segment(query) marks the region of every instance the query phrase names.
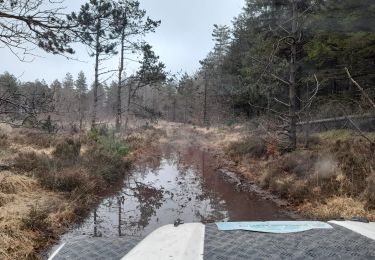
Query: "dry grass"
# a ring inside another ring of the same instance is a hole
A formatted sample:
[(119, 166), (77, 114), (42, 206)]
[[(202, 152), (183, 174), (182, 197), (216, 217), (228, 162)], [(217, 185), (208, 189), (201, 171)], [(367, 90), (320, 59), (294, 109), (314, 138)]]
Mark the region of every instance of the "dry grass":
[[(94, 140), (81, 137), (82, 148), (76, 139), (70, 141), (63, 136), (49, 136), (52, 140), (34, 140), (47, 137), (32, 130), (31, 134), (24, 130), (3, 132), (7, 134), (6, 148), (0, 154), (0, 162), (6, 160), (14, 162), (16, 172), (2, 172), (0, 176), (0, 259), (32, 259), (36, 257), (36, 252), (49, 244), (73, 222), (80, 218), (95, 203), (98, 194), (103, 193), (121, 179), (129, 165), (124, 159), (123, 143), (130, 151), (126, 158), (139, 158), (145, 150), (150, 149), (159, 142), (168, 142), (174, 149), (194, 145), (210, 149), (224, 158), (225, 147), (235, 142), (231, 149), (238, 158), (238, 169), (250, 178), (255, 178), (260, 184), (294, 203), (301, 213), (308, 218), (329, 219), (343, 217), (364, 216), (374, 220), (375, 214), (371, 207), (375, 201), (374, 148), (352, 135), (343, 132), (321, 134), (311, 150), (300, 150), (294, 153), (281, 155), (276, 142), (266, 142), (265, 146), (256, 144), (255, 153), (250, 146), (257, 143), (243, 137), (250, 135), (246, 126), (201, 128), (187, 125), (162, 122), (159, 125), (140, 130), (134, 128), (127, 137), (118, 136), (115, 141), (107, 138)], [(11, 153), (16, 154), (15, 158), (8, 155)]]
[(54, 145), (55, 145), (59, 138), (56, 135), (50, 134), (36, 130), (28, 129), (17, 129), (13, 135), (12, 140), (12, 142), (22, 145), (29, 146), (36, 148), (49, 148)]
[(366, 209), (364, 202), (359, 200), (348, 197), (339, 197), (335, 196), (320, 202), (308, 202), (299, 206), (298, 210), (301, 215), (309, 218), (313, 218), (323, 220), (331, 220), (338, 219), (342, 218), (349, 219), (356, 216), (365, 217), (372, 221), (375, 221), (375, 211), (371, 211)]
[(80, 140), (76, 140), (72, 138), (66, 138), (57, 144), (55, 148), (52, 153), (53, 156), (63, 161), (70, 162), (76, 162), (80, 154), (81, 150), (81, 144)]
[(226, 126), (218, 127), (213, 126), (213, 127), (208, 128), (178, 123), (173, 123), (162, 121), (154, 127), (165, 132), (165, 136), (158, 140), (163, 143), (167, 143), (177, 148), (181, 147), (192, 146), (198, 146), (204, 149), (210, 149), (218, 151), (222, 151), (223, 148), (228, 146), (230, 143), (239, 141), (248, 134), (247, 128), (243, 125), (238, 125), (231, 127)]
[(367, 184), (366, 188), (363, 194), (363, 198), (366, 202), (366, 204), (365, 206), (370, 209), (375, 209), (375, 172), (372, 168), (372, 172), (366, 180)]
[(349, 130), (330, 130), (332, 131), (328, 131), (316, 134), (314, 136), (318, 137), (324, 141), (327, 142), (335, 142), (339, 140), (343, 141), (347, 141), (351, 139), (354, 133)]
[[(305, 141), (301, 143), (297, 151), (291, 153), (280, 151), (281, 144), (269, 134), (249, 136), (249, 130), (244, 126), (203, 128), (180, 124), (162, 122), (158, 127), (166, 130), (168, 137), (166, 141), (175, 147), (198, 146), (209, 149), (223, 158), (229, 158), (237, 163), (233, 166), (246, 177), (256, 181), (259, 185), (288, 200), (295, 206), (306, 205), (326, 205), (325, 200), (329, 198), (341, 198), (345, 201), (351, 199), (359, 204), (364, 209), (360, 212), (354, 202), (350, 204), (345, 211), (346, 216), (362, 215), (371, 217), (374, 212), (370, 210), (375, 206), (375, 178), (373, 174), (375, 167), (375, 147), (371, 146), (367, 141), (350, 131), (344, 130), (330, 131), (313, 135), (309, 138), (310, 148), (304, 149)], [(367, 135), (372, 138), (375, 134), (368, 133)], [(318, 216), (312, 213), (311, 217)], [(349, 208), (353, 208), (351, 214)]]
[(24, 176), (16, 175), (10, 172), (1, 172), (0, 177), (0, 193), (7, 194), (18, 194), (24, 192), (30, 192), (36, 189), (37, 183), (37, 181), (33, 179)]
[(9, 143), (8, 139), (8, 135), (4, 134), (0, 134), (0, 148), (4, 149), (4, 148), (8, 147)]
[[(0, 172), (0, 259), (38, 259), (37, 253), (49, 245), (74, 222), (85, 216), (90, 208), (98, 201), (100, 195), (104, 195), (111, 191), (111, 187), (121, 180), (129, 167), (129, 161), (123, 156), (127, 149), (123, 148), (123, 142), (116, 139), (101, 138), (97, 141), (90, 140), (81, 148), (81, 143), (78, 138), (67, 138), (63, 135), (52, 136), (32, 130), (19, 129), (8, 133), (6, 147), (0, 155), (0, 162), (6, 161), (14, 165), (12, 172)], [(146, 147), (145, 141), (150, 140), (154, 142), (163, 135), (162, 130), (154, 130), (150, 129), (146, 139), (134, 139), (132, 145)], [(10, 152), (14, 156), (9, 156)]]
[[(32, 209), (37, 205), (43, 207), (50, 208), (51, 203), (58, 205), (62, 205), (64, 200), (59, 194), (48, 192), (41, 188), (34, 179), (23, 176), (14, 175), (10, 173), (6, 173), (6, 177), (2, 179), (2, 190), (0, 193), (0, 200), (2, 198), (6, 200), (1, 206), (0, 217), (0, 259), (33, 259), (37, 258), (36, 251), (40, 246), (42, 244), (39, 238), (44, 237), (49, 240), (48, 236), (44, 236), (38, 231), (29, 229), (24, 227), (23, 224), (28, 218)], [(12, 194), (6, 194), (2, 192), (12, 192)], [(48, 243), (48, 241), (43, 242)]]
[(239, 160), (239, 158), (255, 158), (255, 159), (264, 157), (266, 155), (267, 151), (267, 146), (265, 140), (261, 138), (256, 136), (251, 136), (253, 137), (248, 137), (241, 141), (233, 142), (227, 147), (226, 151), (227, 153), (232, 159)]
[[(374, 213), (371, 209), (375, 207), (375, 179), (373, 171), (375, 167), (375, 147), (370, 145), (366, 140), (347, 130), (330, 131), (312, 135), (309, 139), (309, 148), (305, 148), (306, 140), (302, 140), (297, 151), (291, 153), (283, 151), (282, 146), (270, 133), (251, 135), (249, 129), (245, 126), (204, 128), (181, 124), (161, 122), (157, 127), (166, 130), (168, 138), (164, 141), (172, 145), (176, 149), (187, 146), (198, 146), (204, 149), (209, 149), (221, 158), (220, 160), (225, 162), (230, 159), (226, 166), (234, 167), (246, 177), (256, 182), (264, 188), (288, 200), (293, 205), (305, 211), (307, 217), (327, 218), (338, 216), (340, 211), (332, 208), (332, 214), (326, 213), (319, 215), (303, 205), (317, 205), (323, 211), (341, 203), (348, 202), (348, 206), (343, 211), (343, 216), (352, 217), (356, 215), (362, 215), (374, 219)], [(365, 134), (371, 138), (375, 137), (374, 133)]]

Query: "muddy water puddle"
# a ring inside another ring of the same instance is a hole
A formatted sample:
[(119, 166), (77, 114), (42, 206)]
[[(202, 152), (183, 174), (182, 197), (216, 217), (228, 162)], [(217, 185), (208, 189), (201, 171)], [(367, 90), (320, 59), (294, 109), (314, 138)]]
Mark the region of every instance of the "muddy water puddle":
[(181, 152), (177, 152), (171, 149), (164, 149), (156, 156), (151, 156), (139, 163), (135, 168), (132, 174), (124, 182), (122, 190), (114, 196), (104, 199), (101, 203), (80, 226), (70, 231), (61, 238), (62, 242), (72, 238), (92, 236), (103, 237), (134, 236), (143, 237), (159, 227), (173, 223), (178, 219), (187, 222), (241, 221), (260, 220), (275, 220), (290, 219), (272, 202), (261, 198), (255, 194), (236, 190), (235, 186), (222, 178), (217, 172), (215, 159), (208, 153), (195, 148), (188, 148)]

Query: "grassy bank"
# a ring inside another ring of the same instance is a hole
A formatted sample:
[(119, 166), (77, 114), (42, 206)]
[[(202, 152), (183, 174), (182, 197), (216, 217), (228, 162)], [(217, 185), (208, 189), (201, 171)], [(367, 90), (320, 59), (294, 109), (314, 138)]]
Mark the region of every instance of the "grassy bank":
[[(168, 134), (168, 143), (172, 143), (176, 147), (197, 146), (203, 149), (209, 149), (217, 158), (218, 167), (225, 167), (237, 172), (245, 178), (287, 202), (292, 210), (296, 210), (303, 217), (310, 219), (316, 219), (325, 220), (341, 218), (350, 218), (354, 216), (364, 216), (375, 222), (375, 147), (356, 133), (348, 130), (329, 131), (311, 135), (308, 140), (309, 145), (306, 149), (306, 140), (301, 136), (296, 152), (289, 153), (282, 143), (269, 133), (250, 125), (237, 125), (232, 127), (224, 126), (205, 128), (182, 124), (161, 122), (160, 127), (166, 130)], [(375, 139), (375, 133), (366, 133), (370, 138)]]
[(38, 253), (50, 245), (74, 223), (79, 221), (86, 216), (91, 208), (97, 205), (102, 197), (118, 190), (121, 186), (123, 177), (129, 173), (131, 161), (141, 155), (143, 151), (150, 148), (162, 134), (154, 129), (145, 130), (141, 136), (136, 131), (125, 137), (111, 134), (107, 131), (91, 132), (81, 135), (61, 134), (51, 135), (38, 131), (26, 129), (12, 129), (2, 125), (0, 140), (0, 164), (4, 166), (0, 174), (0, 259), (38, 259)]
[[(320, 133), (314, 135), (309, 138), (309, 147), (305, 148), (305, 142), (299, 145), (297, 150), (291, 153), (286, 152), (278, 141), (267, 136), (251, 135), (243, 138), (242, 140), (230, 143), (225, 150), (226, 154), (240, 166), (245, 169), (245, 176), (256, 181), (258, 185), (289, 201), (292, 207), (297, 210), (303, 217), (325, 220), (358, 216), (366, 217), (375, 221), (375, 146), (365, 139), (348, 130), (339, 130)], [(368, 135), (373, 138), (373, 134)]]

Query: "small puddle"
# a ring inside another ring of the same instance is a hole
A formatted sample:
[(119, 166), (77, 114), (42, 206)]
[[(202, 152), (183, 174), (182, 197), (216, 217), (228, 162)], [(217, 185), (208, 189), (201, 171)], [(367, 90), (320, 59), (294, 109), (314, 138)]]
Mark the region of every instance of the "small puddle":
[(161, 152), (159, 157), (154, 156), (148, 158), (135, 167), (133, 174), (124, 181), (123, 189), (115, 196), (103, 200), (102, 202), (80, 226), (70, 231), (61, 238), (61, 242), (82, 236), (112, 237), (123, 236), (132, 236), (143, 237), (161, 226), (174, 223), (178, 219), (189, 222), (240, 221), (273, 220), (291, 219), (283, 213), (274, 203), (261, 198), (253, 193), (237, 191), (234, 185), (227, 182), (217, 173), (215, 160), (209, 153), (193, 148), (188, 148), (183, 152), (176, 152), (168, 148)]

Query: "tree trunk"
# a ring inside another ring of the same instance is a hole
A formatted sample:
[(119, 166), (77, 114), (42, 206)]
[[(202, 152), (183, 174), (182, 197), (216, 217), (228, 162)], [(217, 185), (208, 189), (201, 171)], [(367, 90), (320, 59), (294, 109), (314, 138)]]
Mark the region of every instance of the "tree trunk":
[(203, 115), (203, 122), (204, 126), (208, 126), (207, 113), (207, 80), (205, 77), (204, 93), (204, 105), (203, 110), (204, 108)]
[(83, 94), (79, 93), (79, 105), (78, 103), (79, 109), (78, 107), (79, 112), (78, 110), (79, 116), (79, 131), (82, 132), (83, 122), (83, 111), (82, 104), (83, 100), (82, 95)]
[(174, 97), (173, 102), (173, 122), (176, 122), (176, 97)]
[(126, 133), (128, 128), (128, 124), (130, 111), (131, 95), (132, 95), (131, 85), (129, 85), (128, 90), (127, 105), (124, 116), (125, 117), (124, 128), (124, 132)]
[[(95, 61), (95, 77), (93, 89), (93, 94), (94, 98), (93, 103), (93, 109), (92, 116), (91, 129), (95, 129), (96, 127), (97, 112), (98, 98), (99, 75), (99, 64), (100, 44), (100, 35), (99, 31), (97, 31), (96, 38)], [(100, 19), (99, 19), (97, 28), (100, 28), (101, 26)]]
[(296, 78), (297, 66), (296, 62), (297, 54), (297, 15), (296, 4), (295, 0), (291, 0), (292, 8), (292, 34), (291, 53), (290, 62), (289, 85), (289, 106), (290, 104), (289, 112), (290, 122), (289, 131), (289, 135), (290, 149), (295, 151), (297, 144), (296, 128), (297, 120), (297, 113), (296, 115), (297, 110), (296, 93), (297, 95), (296, 86)]
[(123, 86), (122, 74), (124, 70), (124, 45), (125, 37), (125, 33), (123, 30), (121, 38), (121, 44), (120, 61), (118, 78), (117, 95), (117, 100), (116, 104), (117, 108), (116, 121), (116, 131), (119, 132), (121, 127), (122, 107), (121, 96), (122, 84)]

